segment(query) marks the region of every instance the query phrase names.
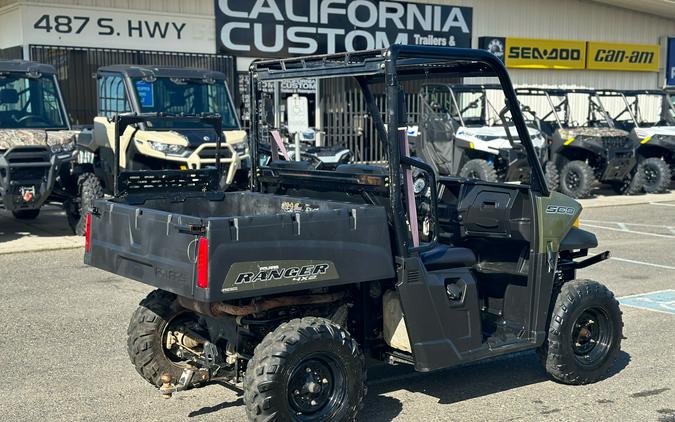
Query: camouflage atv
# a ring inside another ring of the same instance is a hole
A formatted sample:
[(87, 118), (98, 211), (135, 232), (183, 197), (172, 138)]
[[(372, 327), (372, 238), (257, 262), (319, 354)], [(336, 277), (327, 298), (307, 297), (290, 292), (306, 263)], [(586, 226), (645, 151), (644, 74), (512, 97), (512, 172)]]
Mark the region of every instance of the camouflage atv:
[[(241, 129), (223, 73), (208, 70), (165, 67), (143, 67), (127, 65), (114, 65), (100, 68), (97, 73), (98, 83), (98, 116), (94, 118), (93, 136), (80, 138), (78, 146), (92, 156), (79, 181), (79, 189), (83, 214), (90, 210), (94, 200), (113, 193), (113, 167), (114, 163), (116, 131), (119, 129), (120, 167), (131, 171), (148, 170), (196, 170), (216, 166), (216, 134), (212, 126), (201, 123), (199, 119), (172, 119), (171, 116), (196, 116), (216, 113), (221, 115), (225, 139), (220, 157), (223, 170), (222, 184), (224, 188), (245, 186), (248, 181), (249, 154), (246, 132)], [(139, 122), (121, 129), (116, 126), (114, 116), (130, 113), (140, 115), (154, 114), (167, 116), (166, 120), (154, 119), (150, 122)], [(84, 233), (84, 220), (77, 227), (78, 233)]]
[(638, 170), (644, 177), (644, 192), (649, 193), (661, 193), (669, 191), (675, 165), (675, 108), (665, 92), (660, 90), (646, 90), (614, 91), (606, 90), (597, 92), (605, 106), (612, 114), (612, 118), (617, 127), (630, 131), (630, 138), (639, 145), (637, 150)]
[(41, 207), (47, 202), (56, 201), (64, 204), (71, 227), (76, 224), (77, 212), (73, 202), (76, 178), (72, 173), (72, 164), (77, 158), (76, 142), (79, 132), (72, 130), (59, 89), (54, 67), (24, 60), (0, 61), (0, 205), (11, 212), (18, 219), (34, 219), (39, 215)]
[[(644, 175), (637, 171), (636, 149), (638, 144), (631, 139), (627, 131), (617, 128), (605, 109), (595, 91), (579, 89), (557, 89), (517, 88), (518, 100), (530, 110), (537, 110), (542, 130), (551, 138), (550, 148), (551, 158), (560, 171), (560, 191), (573, 198), (582, 198), (589, 197), (597, 181), (607, 183), (619, 194), (636, 194), (641, 192), (644, 182)], [(580, 103), (587, 103), (587, 114), (581, 124), (571, 117), (573, 113), (581, 111), (570, 108), (570, 100), (572, 96), (580, 97)]]

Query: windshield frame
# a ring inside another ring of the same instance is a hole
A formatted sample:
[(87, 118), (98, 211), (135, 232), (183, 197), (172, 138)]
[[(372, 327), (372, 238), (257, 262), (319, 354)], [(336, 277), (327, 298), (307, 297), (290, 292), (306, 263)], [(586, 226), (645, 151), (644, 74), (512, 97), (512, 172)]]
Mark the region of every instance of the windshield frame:
[[(146, 78), (140, 77), (134, 77), (128, 76), (124, 78), (127, 86), (127, 90), (132, 109), (138, 113), (146, 113), (149, 111), (144, 111), (141, 106), (140, 99), (136, 87), (136, 81), (145, 81), (151, 84), (160, 79), (167, 79), (171, 81), (172, 77), (168, 76), (155, 77), (155, 81), (147, 81)], [(230, 110), (230, 113), (234, 122), (234, 126), (225, 125), (223, 121), (222, 131), (241, 130), (241, 125), (237, 110), (235, 107), (230, 88), (225, 79), (215, 79), (214, 85), (222, 84), (225, 89)], [(205, 82), (201, 78), (201, 85), (212, 85)], [(214, 113), (221, 114), (221, 121), (224, 120), (221, 110)], [(161, 130), (168, 129), (170, 128), (154, 127), (154, 129)], [(161, 112), (166, 113), (165, 111), (152, 110), (151, 112)], [(196, 81), (200, 78), (189, 78), (192, 80)], [(146, 125), (146, 123), (141, 123), (142, 125)], [(200, 129), (198, 128), (189, 128), (192, 129)], [(208, 129), (208, 127), (204, 127), (204, 129)], [(171, 129), (176, 129), (173, 126)]]

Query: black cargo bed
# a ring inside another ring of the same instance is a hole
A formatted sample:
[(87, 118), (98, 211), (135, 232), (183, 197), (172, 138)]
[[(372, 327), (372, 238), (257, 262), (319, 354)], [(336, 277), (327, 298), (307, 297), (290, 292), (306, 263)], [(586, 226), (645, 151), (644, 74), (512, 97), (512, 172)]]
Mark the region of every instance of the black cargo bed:
[[(107, 200), (97, 201), (91, 221), (91, 250), (84, 255), (87, 264), (184, 296), (208, 302), (225, 300), (365, 281), (392, 278), (394, 274), (386, 212), (383, 207), (250, 192), (228, 192), (219, 200), (208, 199), (206, 195), (177, 202), (155, 199), (138, 206)], [(201, 237), (208, 239), (209, 253), (209, 282), (206, 288), (197, 287), (197, 246)]]

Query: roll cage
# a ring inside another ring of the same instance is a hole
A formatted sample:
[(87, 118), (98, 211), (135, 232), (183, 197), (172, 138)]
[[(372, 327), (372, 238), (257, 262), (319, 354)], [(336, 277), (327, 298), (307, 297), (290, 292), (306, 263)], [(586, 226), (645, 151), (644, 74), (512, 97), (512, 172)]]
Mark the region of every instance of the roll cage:
[[(306, 185), (332, 184), (332, 189), (340, 189), (337, 185), (344, 183), (369, 189), (385, 190), (392, 216), (395, 254), (404, 258), (413, 253), (433, 248), (437, 242), (438, 220), (435, 215), (438, 197), (433, 169), (427, 163), (409, 156), (404, 129), (407, 125), (404, 96), (400, 85), (402, 81), (423, 79), (431, 76), (454, 78), (494, 76), (498, 78), (505, 96), (506, 105), (511, 109), (512, 119), (526, 153), (528, 162), (532, 169), (532, 190), (548, 197), (549, 192), (523, 117), (519, 110), (515, 92), (503, 63), (489, 52), (480, 50), (439, 47), (426, 47), (403, 45), (392, 45), (388, 49), (276, 60), (255, 61), (250, 67), (251, 85), (250, 110), (260, 110), (261, 83), (300, 78), (312, 78), (351, 77), (355, 79), (363, 94), (370, 116), (376, 124), (376, 136), (386, 153), (387, 167), (385, 176), (381, 178), (366, 174), (331, 172), (310, 169), (276, 168), (261, 165), (259, 159), (261, 129), (259, 119), (253, 117), (250, 130), (252, 155), (251, 190), (260, 190), (260, 179), (265, 175), (273, 177), (283, 182), (302, 183)], [(410, 203), (411, 190), (409, 173), (412, 166), (425, 171), (431, 179), (431, 217), (435, 236), (429, 244), (419, 246), (408, 234), (408, 216), (411, 210), (410, 204), (406, 213), (404, 202)], [(386, 114), (386, 121), (381, 116), (380, 110), (375, 101), (371, 87), (375, 82), (384, 84)], [(408, 194), (404, 196), (406, 185)]]
[[(502, 90), (501, 86), (494, 84), (452, 84), (434, 83), (423, 85), (422, 90), (425, 95), (432, 95), (436, 92), (431, 91), (446, 91), (445, 96), (448, 98), (443, 98), (447, 103), (442, 106), (446, 106), (450, 116), (454, 119), (458, 120), (461, 126), (466, 126), (471, 124), (488, 125), (490, 111), (499, 119), (499, 111), (487, 97), (487, 90)], [(472, 93), (479, 94), (479, 97), (467, 104), (462, 104), (458, 97), (464, 93)], [(465, 113), (473, 108), (480, 108), (480, 115), (469, 119), (465, 118)], [(442, 92), (438, 92), (443, 97)]]

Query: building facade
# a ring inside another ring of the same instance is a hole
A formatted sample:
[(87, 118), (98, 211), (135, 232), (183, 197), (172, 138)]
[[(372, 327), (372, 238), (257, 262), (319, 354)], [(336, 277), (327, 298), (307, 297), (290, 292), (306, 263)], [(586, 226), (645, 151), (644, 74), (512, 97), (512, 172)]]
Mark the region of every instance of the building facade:
[[(140, 0), (44, 0), (22, 1), (0, 0), (0, 57), (32, 59), (54, 64), (64, 85), (66, 98), (77, 123), (87, 124), (95, 108), (94, 83), (90, 76), (98, 66), (116, 63), (163, 64), (214, 68), (230, 75), (234, 91), (242, 91), (241, 103), (245, 103), (246, 69), (254, 56), (286, 56), (289, 50), (273, 50), (281, 35), (299, 52), (330, 50), (329, 33), (338, 34), (337, 48), (381, 45), (403, 39), (411, 43), (438, 42), (439, 33), (452, 34), (447, 41), (463, 47), (485, 47), (505, 56), (514, 84), (629, 89), (661, 88), (666, 80), (666, 46), (668, 36), (675, 35), (675, 6), (664, 0), (652, 0), (649, 7), (640, 7), (639, 2), (602, 0), (446, 0), (398, 2), (379, 2), (372, 0), (226, 0), (162, 1)], [(619, 60), (637, 53), (638, 62), (650, 61), (639, 70)], [(314, 90), (313, 82), (283, 88), (288, 93)], [(329, 86), (321, 96), (330, 96)], [(257, 41), (267, 50), (257, 49)], [(560, 62), (567, 57), (572, 64)]]

